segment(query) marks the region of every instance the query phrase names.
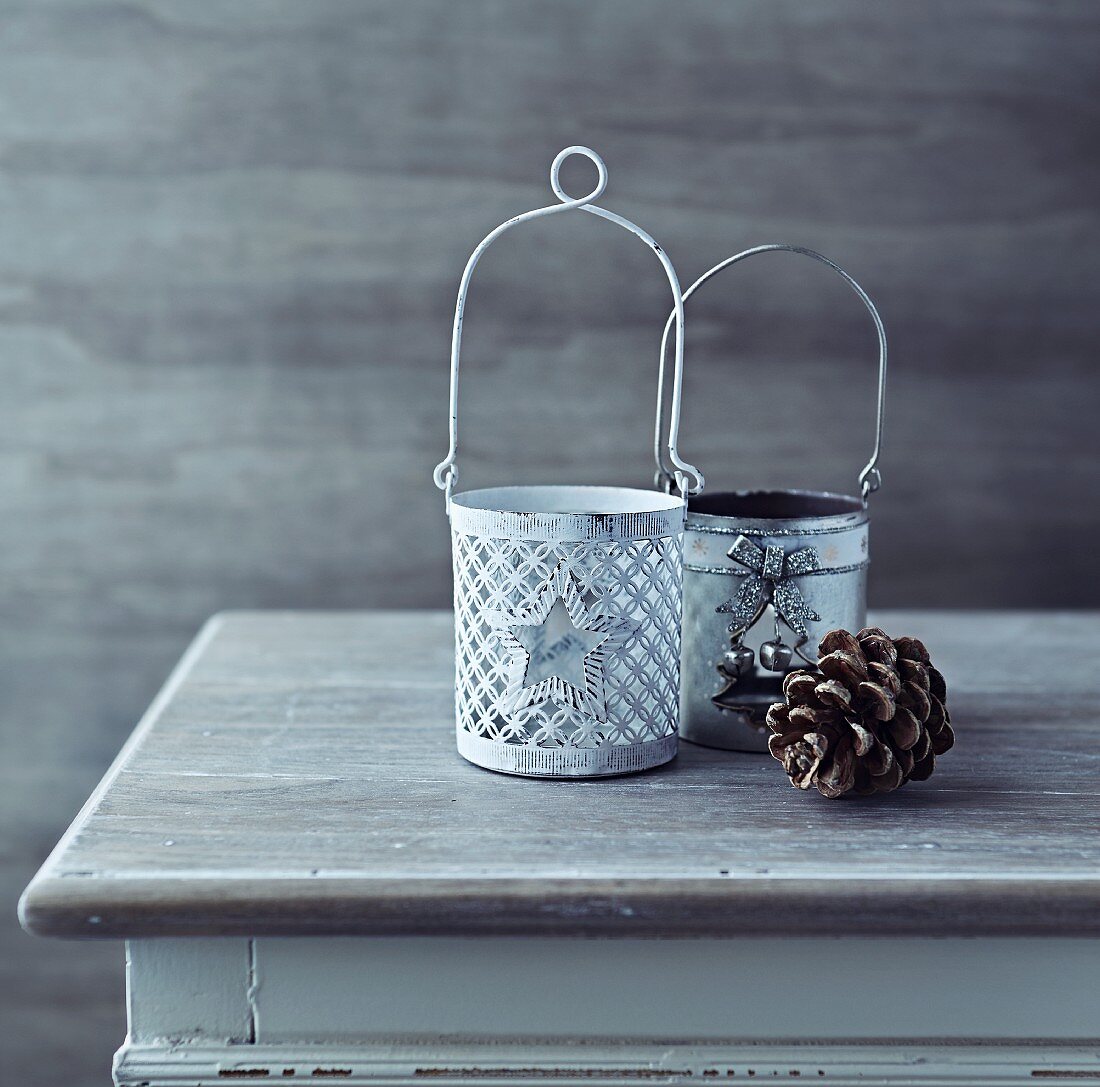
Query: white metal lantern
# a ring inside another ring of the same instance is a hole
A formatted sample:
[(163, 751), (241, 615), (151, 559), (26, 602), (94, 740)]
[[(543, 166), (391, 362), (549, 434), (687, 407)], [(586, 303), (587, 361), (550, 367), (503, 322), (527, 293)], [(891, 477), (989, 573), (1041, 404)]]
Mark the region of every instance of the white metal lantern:
[[(673, 293), (676, 332), (672, 409), (666, 455), (682, 494), (701, 485), (700, 473), (681, 460), (676, 449), (683, 350), (683, 302), (676, 272), (660, 246), (640, 227), (592, 203), (604, 190), (608, 176), (602, 159), (588, 148), (570, 146), (554, 158), (549, 179), (559, 203), (522, 214), (497, 227), (473, 251), (462, 276), (456, 304), (451, 360), (449, 453), (435, 470), (435, 482), (445, 491), (452, 532), (456, 642), (456, 728), (459, 753), (472, 762), (497, 771), (540, 777), (589, 777), (639, 771), (668, 761), (676, 754), (680, 673), (680, 632), (684, 498), (658, 491), (590, 486), (511, 486), (456, 493), (458, 376), (464, 306), (474, 267), (487, 247), (507, 229), (540, 216), (580, 209), (622, 226), (650, 246), (663, 265)], [(588, 157), (598, 169), (598, 182), (593, 192), (575, 200), (562, 190), (558, 176), (562, 162), (574, 153)]]
[[(846, 272), (815, 250), (770, 243), (733, 255), (709, 270), (684, 292), (685, 301), (720, 271), (759, 253), (787, 251), (819, 261), (840, 275), (861, 300), (874, 322), (879, 350), (874, 450), (858, 477), (858, 496), (801, 490), (723, 492), (704, 495), (691, 491), (686, 517), (682, 663), (681, 732), (683, 739), (713, 747), (747, 751), (767, 751), (766, 709), (782, 697), (782, 677), (792, 668), (817, 665), (816, 644), (829, 629), (843, 628), (855, 632), (865, 625), (868, 552), (868, 497), (882, 483), (877, 464), (881, 448), (888, 348), (883, 323), (870, 297)], [(664, 462), (661, 440), (662, 411), (659, 395), (655, 447), (659, 478), (671, 489), (680, 487), (674, 464)], [(673, 313), (666, 324), (661, 354), (662, 382), (670, 330), (681, 319)]]

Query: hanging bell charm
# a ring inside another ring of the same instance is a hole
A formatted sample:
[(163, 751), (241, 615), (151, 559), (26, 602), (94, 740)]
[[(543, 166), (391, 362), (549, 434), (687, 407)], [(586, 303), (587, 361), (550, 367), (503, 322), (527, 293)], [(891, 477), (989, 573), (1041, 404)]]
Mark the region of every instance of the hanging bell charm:
[(766, 641), (760, 646), (760, 658), (762, 666), (769, 671), (776, 672), (785, 672), (791, 663), (793, 652), (791, 647), (777, 639)]
[(735, 645), (724, 653), (719, 669), (724, 675), (731, 679), (736, 679), (752, 671), (755, 661), (755, 655), (753, 649), (740, 645)]

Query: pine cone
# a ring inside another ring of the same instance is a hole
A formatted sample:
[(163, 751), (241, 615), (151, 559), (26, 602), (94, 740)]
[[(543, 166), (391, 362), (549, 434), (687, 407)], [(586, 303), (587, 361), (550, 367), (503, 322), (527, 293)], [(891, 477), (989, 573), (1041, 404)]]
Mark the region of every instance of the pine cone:
[(917, 638), (905, 637), (891, 640), (880, 628), (865, 628), (855, 636), (844, 630), (829, 631), (819, 645), (819, 672), (803, 669), (790, 672), (783, 681), (784, 702), (772, 705), (768, 712), (769, 748), (798, 789), (816, 787), (821, 794), (832, 799), (850, 792), (860, 795), (892, 791), (910, 780), (925, 780), (934, 772), (935, 758), (951, 748), (955, 739), (945, 705), (946, 687), (942, 674), (932, 666), (927, 650)]

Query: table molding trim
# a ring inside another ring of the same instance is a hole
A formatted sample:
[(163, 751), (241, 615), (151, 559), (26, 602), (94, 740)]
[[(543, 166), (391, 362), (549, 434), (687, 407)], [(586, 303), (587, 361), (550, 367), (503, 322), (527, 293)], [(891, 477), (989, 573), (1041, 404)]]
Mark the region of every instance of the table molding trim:
[(992, 1042), (961, 1044), (930, 1040), (925, 1042), (805, 1043), (660, 1044), (586, 1045), (567, 1044), (508, 1046), (498, 1044), (432, 1045), (398, 1048), (384, 1046), (291, 1044), (242, 1047), (126, 1044), (116, 1056), (114, 1072), (118, 1087), (222, 1087), (233, 1080), (258, 1080), (302, 1087), (332, 1080), (353, 1087), (422, 1087), (426, 1082), (442, 1087), (498, 1087), (552, 1083), (559, 1087), (594, 1084), (720, 1082), (820, 1082), (828, 1087), (1009, 1087), (1040, 1082), (1100, 1082), (1100, 1048), (1091, 1046), (1036, 1042), (1027, 1044)]

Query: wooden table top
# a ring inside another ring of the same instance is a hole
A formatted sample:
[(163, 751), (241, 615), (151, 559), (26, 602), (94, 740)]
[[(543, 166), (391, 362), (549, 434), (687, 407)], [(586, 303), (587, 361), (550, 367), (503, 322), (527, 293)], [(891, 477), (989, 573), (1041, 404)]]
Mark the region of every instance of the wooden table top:
[(617, 779), (564, 782), (518, 779), (479, 770), (456, 755), (453, 734), (451, 616), (429, 612), (249, 613), (219, 615), (201, 633), (100, 786), (27, 890), (21, 907), (25, 926), (38, 934), (70, 936), (329, 934), (590, 934), (613, 935), (965, 933), (990, 934), (1100, 933), (1100, 615), (1080, 613), (879, 612), (874, 618), (891, 633), (921, 636), (946, 676), (958, 742), (929, 780), (871, 800), (831, 801), (793, 789), (770, 756), (714, 751), (683, 743), (677, 760), (663, 769)]

